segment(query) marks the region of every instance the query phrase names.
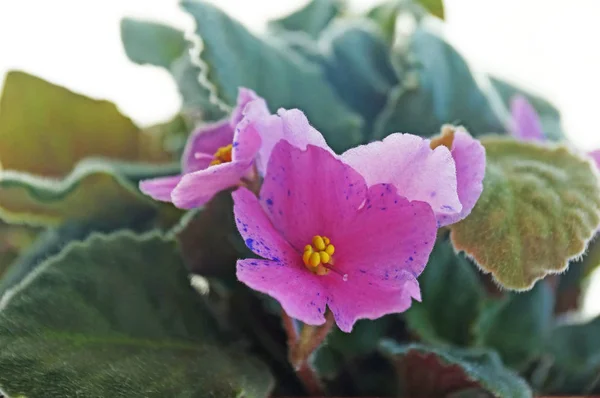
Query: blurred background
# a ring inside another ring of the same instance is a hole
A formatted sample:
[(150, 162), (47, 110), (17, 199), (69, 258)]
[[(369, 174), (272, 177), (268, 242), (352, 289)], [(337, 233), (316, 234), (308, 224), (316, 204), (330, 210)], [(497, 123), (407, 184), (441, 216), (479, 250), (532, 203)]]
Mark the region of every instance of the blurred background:
[[(149, 66), (142, 67), (129, 62), (121, 44), (119, 23), (123, 16), (151, 19), (185, 29), (193, 28), (193, 20), (179, 9), (177, 0), (109, 0), (101, 2), (74, 0), (55, 0), (49, 3), (43, 0), (19, 1), (1, 0), (0, 5), (0, 90), (7, 70), (20, 69), (85, 95), (114, 101), (125, 114), (141, 125), (148, 125), (166, 120), (180, 109), (180, 98), (172, 79), (165, 70)], [(518, 84), (552, 101), (561, 110), (565, 129), (571, 141), (580, 148), (588, 150), (600, 148), (600, 134), (596, 131), (597, 95), (600, 91), (600, 52), (595, 38), (600, 37), (600, 0), (445, 0), (446, 19), (445, 30), (448, 39), (470, 62), (475, 69), (481, 69)], [(306, 4), (308, 0), (249, 1), (237, 0), (212, 0), (212, 2), (256, 32), (264, 30), (266, 20), (282, 16)], [(596, 274), (583, 308), (587, 315), (600, 314), (600, 274)], [(348, 0), (352, 10), (364, 10), (376, 4), (377, 0)]]

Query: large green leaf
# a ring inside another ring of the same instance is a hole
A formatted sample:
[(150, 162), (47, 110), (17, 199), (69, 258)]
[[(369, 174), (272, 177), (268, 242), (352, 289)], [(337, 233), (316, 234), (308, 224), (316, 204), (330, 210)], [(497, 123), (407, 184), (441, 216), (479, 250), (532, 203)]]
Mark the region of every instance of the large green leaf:
[(47, 179), (19, 172), (3, 171), (0, 175), (0, 218), (12, 223), (35, 225), (56, 225), (68, 220), (89, 220), (118, 221), (124, 217), (128, 219), (149, 215), (160, 205), (138, 191), (136, 184), (140, 179), (173, 173), (176, 168), (172, 167), (126, 164), (117, 162), (108, 162), (95, 159), (88, 159), (79, 163), (72, 173), (63, 179)]
[(512, 98), (516, 95), (521, 95), (525, 96), (535, 109), (540, 117), (545, 136), (550, 139), (557, 141), (565, 139), (565, 134), (561, 122), (561, 115), (557, 108), (551, 103), (541, 97), (527, 91), (501, 79), (494, 77), (490, 77), (491, 82), (501, 97), (507, 108), (509, 108)]
[(547, 377), (542, 388), (545, 393), (560, 394), (576, 394), (587, 395), (600, 393), (600, 381), (598, 374), (600, 366), (600, 317), (585, 323), (560, 325), (554, 329), (546, 347), (546, 352), (551, 368), (546, 373)]
[(463, 57), (439, 35), (420, 25), (413, 34), (407, 49), (400, 45), (393, 56), (399, 70), (403, 71), (400, 84), (391, 91), (385, 108), (376, 121), (373, 138), (380, 139), (394, 132), (409, 132), (426, 136), (432, 135), (438, 132), (441, 125), (449, 123), (463, 125), (475, 136), (492, 132), (500, 133), (506, 130), (506, 110), (495, 90), (484, 76), (475, 77)]
[(313, 38), (317, 38), (333, 19), (341, 13), (343, 9), (343, 2), (339, 0), (311, 0), (305, 7), (285, 17), (275, 20), (269, 22), (269, 27), (276, 32), (283, 30), (303, 32), (307, 34)]
[(32, 244), (36, 236), (39, 232), (39, 228), (33, 228), (28, 226), (16, 225), (10, 225), (0, 221), (0, 282), (5, 274), (10, 268), (13, 263), (18, 257), (20, 252)]
[(8, 395), (29, 397), (112, 396), (145, 397), (151, 396), (170, 397), (210, 396), (215, 397), (267, 397), (273, 381), (265, 366), (233, 346), (227, 348), (221, 343), (215, 323), (202, 300), (191, 287), (174, 242), (165, 240), (153, 234), (137, 236), (127, 232), (111, 235), (96, 235), (84, 242), (74, 243), (59, 255), (48, 260), (0, 299), (0, 386)]
[(169, 26), (148, 21), (139, 20), (128, 18), (124, 18), (121, 22), (121, 36), (124, 48), (127, 55), (132, 61), (141, 64), (149, 64), (157, 66), (161, 66), (168, 69), (175, 60), (185, 53), (187, 46), (183, 32)]
[(392, 87), (399, 83), (390, 61), (390, 51), (384, 39), (373, 25), (367, 19), (351, 22), (342, 22), (334, 24), (322, 36), (319, 45), (323, 52), (323, 65), (329, 81), (346, 104), (365, 119), (364, 134), (370, 134), (374, 120), (384, 107), (387, 100), (387, 96)]
[(329, 144), (337, 151), (341, 151), (357, 144), (361, 139), (360, 129), (362, 124), (362, 119), (345, 106), (328, 83), (320, 66), (310, 62), (276, 42), (270, 42), (256, 37), (241, 25), (213, 6), (200, 1), (184, 0), (181, 5), (195, 18), (197, 27), (196, 31), (202, 43), (202, 50), (199, 55), (203, 65), (203, 81), (222, 101), (231, 106), (235, 103), (239, 87), (249, 87), (265, 98), (272, 110), (279, 108), (298, 108), (305, 112), (312, 124), (323, 133)]
[(502, 362), (496, 353), (492, 351), (482, 350), (449, 349), (435, 348), (415, 344), (402, 346), (390, 340), (386, 340), (381, 345), (382, 351), (392, 359), (396, 365), (402, 392), (400, 396), (417, 397), (460, 396), (468, 391), (477, 391), (479, 395), (464, 395), (468, 396), (490, 396), (482, 391), (490, 393), (497, 397), (525, 398), (532, 397), (532, 393), (525, 381), (503, 366)]
[(479, 314), (485, 293), (473, 267), (464, 256), (455, 254), (453, 248), (447, 240), (441, 240), (436, 243), (427, 266), (419, 279), (422, 295), (422, 302), (415, 302), (405, 314), (408, 327), (420, 337), (422, 341), (430, 343), (451, 343), (457, 345), (467, 345), (471, 340), (471, 329)]
[(68, 174), (78, 161), (84, 158), (98, 156), (121, 160), (142, 161), (152, 162), (169, 160), (169, 155), (164, 152), (161, 142), (151, 135), (140, 132), (130, 119), (120, 114), (115, 105), (106, 101), (91, 99), (23, 72), (12, 71), (7, 74), (3, 92), (0, 102), (0, 164), (4, 170), (15, 170), (48, 177), (60, 177)]
[(504, 362), (513, 368), (522, 370), (539, 356), (548, 339), (552, 327), (554, 302), (553, 292), (547, 283), (540, 281), (530, 291), (522, 293), (513, 293), (503, 299), (488, 303), (479, 319), (475, 329), (478, 345), (495, 349), (501, 356)]
[(594, 167), (588, 160), (575, 154), (566, 148), (549, 144), (541, 145), (492, 136), (481, 140), (487, 152), (487, 162), (483, 193), (469, 217), (452, 226), (452, 242), (457, 250), (463, 250), (474, 259), (484, 272), (491, 272), (496, 280), (505, 288), (517, 290), (531, 289), (535, 281), (550, 273), (556, 273), (564, 271), (569, 261), (581, 255), (600, 224), (600, 188)]

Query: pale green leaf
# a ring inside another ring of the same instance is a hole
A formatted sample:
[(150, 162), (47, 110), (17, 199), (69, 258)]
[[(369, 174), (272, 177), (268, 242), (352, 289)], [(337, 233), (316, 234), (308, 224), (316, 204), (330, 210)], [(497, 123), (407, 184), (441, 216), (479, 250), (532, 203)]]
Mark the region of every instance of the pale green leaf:
[(342, 1), (338, 0), (311, 0), (305, 7), (287, 16), (269, 22), (269, 27), (276, 32), (282, 30), (304, 32), (313, 38), (317, 38), (321, 32), (325, 29), (332, 20), (342, 12), (344, 6)]

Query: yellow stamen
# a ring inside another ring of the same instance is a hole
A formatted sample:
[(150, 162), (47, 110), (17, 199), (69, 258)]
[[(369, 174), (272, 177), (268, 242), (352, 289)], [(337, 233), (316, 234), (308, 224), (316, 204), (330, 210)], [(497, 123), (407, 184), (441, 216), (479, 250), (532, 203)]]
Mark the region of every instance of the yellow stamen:
[(216, 165), (222, 164), (223, 163), (227, 163), (232, 161), (232, 144), (229, 144), (229, 145), (221, 147), (216, 151), (213, 157), (213, 159), (210, 163), (211, 166)]
[(305, 246), (302, 258), (305, 265), (309, 270), (318, 275), (326, 275), (330, 272), (330, 268), (333, 263), (333, 253), (335, 252), (335, 248), (328, 237), (316, 235), (312, 238), (312, 243)]
[(433, 149), (443, 145), (444, 146), (451, 150), (452, 148), (456, 130), (457, 128), (451, 125), (444, 125), (441, 130), (441, 134), (438, 136), (431, 139), (430, 144), (430, 148)]

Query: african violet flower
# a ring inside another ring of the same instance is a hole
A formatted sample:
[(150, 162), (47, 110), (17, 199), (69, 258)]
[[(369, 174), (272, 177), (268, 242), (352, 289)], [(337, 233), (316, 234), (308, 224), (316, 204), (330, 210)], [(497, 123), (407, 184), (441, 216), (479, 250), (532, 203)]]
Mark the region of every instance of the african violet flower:
[(426, 202), (411, 201), (399, 195), (392, 184), (376, 184), (368, 187), (365, 180), (359, 173), (328, 150), (315, 145), (307, 145), (302, 148), (296, 147), (282, 139), (275, 146), (271, 154), (259, 200), (247, 188), (240, 188), (233, 193), (235, 218), (238, 228), (248, 247), (263, 259), (238, 260), (237, 278), (254, 289), (270, 295), (279, 301), (288, 315), (310, 325), (324, 324), (326, 307), (330, 309), (340, 329), (349, 333), (357, 319), (363, 318), (374, 319), (389, 313), (402, 312), (410, 306), (412, 297), (420, 301), (420, 291), (416, 277), (423, 271), (434, 243), (437, 229), (434, 213)]
[(140, 185), (141, 191), (157, 200), (173, 202), (177, 207), (187, 209), (200, 206), (207, 202), (218, 192), (239, 184), (240, 180), (253, 172), (253, 166), (260, 147), (260, 139), (252, 135), (243, 134), (254, 122), (268, 116), (269, 112), (263, 99), (259, 97), (251, 90), (242, 88), (239, 92), (237, 105), (229, 119), (204, 126), (192, 134), (188, 140), (182, 159), (182, 175), (171, 176), (142, 181)]
[(463, 129), (445, 126), (440, 137), (430, 141), (413, 135), (396, 133), (390, 135), (383, 140), (350, 149), (341, 156), (343, 160), (361, 173), (369, 185), (381, 183), (392, 183), (400, 194), (410, 200), (417, 200), (429, 203), (434, 211), (439, 226), (444, 226), (460, 221), (470, 213), (482, 193), (485, 170), (485, 148)]
[[(534, 107), (529, 103), (527, 99), (520, 95), (517, 95), (512, 98), (511, 103), (512, 122), (511, 131), (512, 135), (516, 138), (523, 141), (545, 141), (546, 137), (544, 133), (540, 118)], [(600, 168), (600, 150), (597, 150), (587, 153), (594, 161), (596, 165)]]

